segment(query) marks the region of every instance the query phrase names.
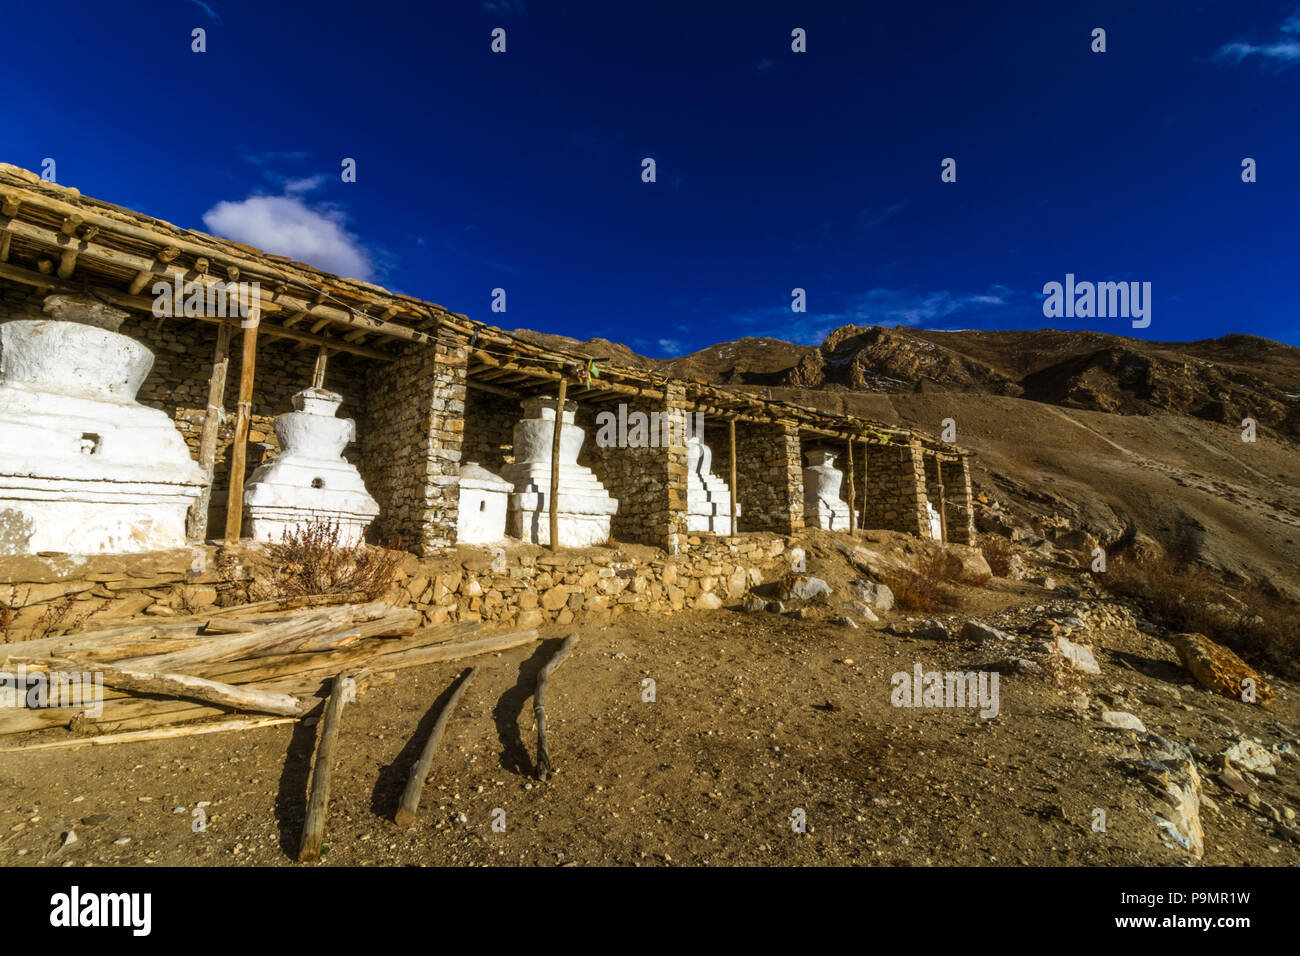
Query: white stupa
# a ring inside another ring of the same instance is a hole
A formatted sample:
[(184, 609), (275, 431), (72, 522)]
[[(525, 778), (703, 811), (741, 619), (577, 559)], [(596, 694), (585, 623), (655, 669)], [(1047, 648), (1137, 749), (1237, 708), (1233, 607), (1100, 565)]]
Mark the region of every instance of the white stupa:
[(850, 517), (847, 503), (839, 497), (843, 476), (842, 472), (833, 467), (836, 454), (826, 449), (814, 449), (804, 454), (807, 465), (803, 471), (805, 506), (805, 526), (836, 531), (850, 531)]
[(167, 413), (138, 404), (134, 398), (154, 364), (151, 350), (117, 331), (127, 314), (85, 296), (53, 295), (46, 298), (44, 308), (54, 319), (22, 319), (0, 324), (0, 554), (31, 554), (50, 550), (78, 554), (135, 552), (184, 547), (186, 510), (199, 495), (205, 478)]
[[(549, 500), (552, 444), (557, 398), (533, 397), (521, 402), (526, 416), (514, 425), (513, 436), (515, 461), (502, 468), (502, 477), (514, 486), (508, 502), (507, 530), (510, 535), (538, 544), (550, 545)], [(604, 544), (609, 538), (611, 517), (618, 510), (618, 501), (610, 496), (591, 470), (576, 463), (585, 437), (585, 431), (573, 423), (577, 404), (568, 401), (564, 406), (561, 433), (558, 496), (558, 545), (566, 547), (581, 547)]]
[(294, 411), (277, 416), (273, 424), (282, 452), (256, 469), (246, 485), (244, 494), (246, 534), (257, 540), (278, 542), (288, 533), (314, 522), (337, 523), (339, 545), (355, 544), (363, 539), (366, 528), (379, 513), (379, 506), (367, 492), (357, 468), (342, 457), (343, 448), (356, 439), (355, 421), (334, 417), (343, 396), (323, 389), (308, 388), (293, 395)]
[(491, 544), (501, 542), (506, 536), (507, 504), (513, 485), (475, 462), (465, 462), (459, 468), (459, 485), (457, 542), (463, 544)]
[[(730, 489), (727, 483), (711, 473), (712, 451), (703, 441), (700, 435), (696, 434), (686, 439), (688, 477), (687, 494), (687, 532), (711, 532), (721, 535), (730, 535), (734, 533), (730, 515)], [(740, 505), (737, 501), (737, 516), (740, 516)]]

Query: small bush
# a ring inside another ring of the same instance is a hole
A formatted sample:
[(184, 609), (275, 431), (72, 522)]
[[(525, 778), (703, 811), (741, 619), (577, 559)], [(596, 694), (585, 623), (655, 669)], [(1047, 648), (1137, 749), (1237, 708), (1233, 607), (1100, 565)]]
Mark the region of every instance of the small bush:
[(945, 556), (941, 550), (927, 554), (917, 563), (915, 571), (902, 571), (882, 576), (884, 582), (894, 594), (895, 606), (907, 611), (935, 612), (949, 607), (945, 585), (948, 575), (948, 568)]
[(1014, 553), (1009, 539), (999, 536), (981, 536), (980, 543), (980, 549), (992, 572), (995, 577), (1006, 578), (1011, 574), (1012, 568), (1011, 560)]
[(268, 556), (272, 566), (268, 579), (254, 581), (250, 596), (255, 600), (360, 592), (369, 600), (377, 599), (389, 589), (405, 557), (403, 551), (361, 543), (340, 545), (340, 525), (334, 520), (314, 520), (284, 534), (281, 541), (268, 547)]
[(1209, 569), (1167, 555), (1136, 560), (1120, 557), (1110, 562), (1106, 573), (1097, 575), (1096, 580), (1110, 592), (1139, 601), (1152, 619), (1175, 631), (1200, 633), (1246, 656), (1262, 657), (1276, 667), (1294, 675), (1300, 672), (1300, 605), (1273, 590), (1251, 585), (1235, 596)]

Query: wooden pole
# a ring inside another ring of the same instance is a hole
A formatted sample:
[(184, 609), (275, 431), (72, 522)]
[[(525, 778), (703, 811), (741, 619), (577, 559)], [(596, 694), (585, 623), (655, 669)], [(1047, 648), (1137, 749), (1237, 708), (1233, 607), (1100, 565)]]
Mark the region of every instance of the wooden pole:
[(562, 378), (559, 383), (558, 396), (553, 433), (549, 499), (549, 523), (550, 549), (559, 550), (558, 494), (561, 439), (567, 388), (567, 381)]
[(14, 747), (0, 748), (0, 753), (10, 753), (87, 746), (101, 746), (119, 743), (165, 739), (265, 727), (295, 722), (299, 717), (264, 717), (260, 718), (241, 718), (206, 724), (192, 724), (126, 732), (74, 739), (61, 740)]
[(539, 673), (534, 696), (534, 709), (538, 734), (538, 751), (537, 772), (539, 780), (546, 781), (548, 772), (554, 772), (548, 750), (546, 728), (546, 718), (544, 706), (545, 696), (551, 672), (558, 668), (570, 654), (578, 635), (573, 633), (565, 637), (560, 647)]
[(204, 542), (207, 538), (208, 518), (215, 472), (215, 456), (220, 424), (224, 416), (224, 398), (229, 362), (229, 347), (232, 331), (228, 323), (222, 322), (217, 328), (217, 338), (209, 386), (207, 405), (200, 438), (199, 451), (199, 463), (204, 475), (204, 483), (199, 499), (190, 507), (187, 517), (187, 538)]
[(319, 389), (323, 389), (328, 359), (328, 350), (322, 346), (317, 355), (313, 376), (313, 388)]
[(736, 435), (736, 422), (734, 418), (729, 420), (729, 454), (730, 510), (731, 534), (734, 535), (738, 534), (737, 518), (737, 458)]
[(857, 525), (857, 515), (855, 503), (855, 470), (852, 439), (847, 439), (848, 500), (850, 515), (850, 535), (856, 535)]
[(477, 666), (468, 669), (438, 717), (419, 757), (412, 769), (394, 820), (399, 826), (408, 826), (414, 822), (420, 799), (438, 746), (448, 723), (458, 704), (461, 697), (478, 670)]
[(102, 675), (102, 681), (108, 687), (138, 693), (200, 701), (234, 709), (286, 716), (301, 716), (305, 711), (308, 703), (293, 695), (235, 686), (185, 674), (151, 672), (113, 667), (102, 663), (94, 666), (95, 672)]
[(243, 333), (239, 390), (235, 433), (231, 450), (225, 538), (227, 542), (237, 542), (241, 536), (242, 522), (242, 502), (247, 440), (251, 415), (251, 410), (260, 308), (253, 305), (249, 317), (242, 321)]
[(948, 542), (948, 537), (946, 513), (946, 494), (944, 486), (941, 481), (938, 486), (939, 496), (938, 510), (941, 521), (941, 538), (944, 543)]
[(313, 767), (311, 789), (299, 858), (299, 862), (310, 862), (319, 859), (330, 792), (332, 764), (338, 738), (339, 726), (343, 705), (345, 677), (341, 672), (335, 679), (324, 716), (322, 732)]

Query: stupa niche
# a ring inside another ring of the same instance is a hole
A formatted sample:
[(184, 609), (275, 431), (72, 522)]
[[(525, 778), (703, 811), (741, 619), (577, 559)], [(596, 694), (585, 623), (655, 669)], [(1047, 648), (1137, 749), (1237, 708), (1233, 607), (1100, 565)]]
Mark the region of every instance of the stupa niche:
[[(722, 535), (734, 534), (730, 513), (730, 489), (726, 482), (711, 473), (712, 451), (697, 433), (689, 437), (686, 442), (688, 479), (687, 492), (687, 532), (711, 532)], [(736, 512), (739, 518), (741, 508), (738, 501)]]
[(843, 478), (843, 473), (834, 467), (835, 453), (825, 449), (814, 449), (804, 454), (807, 465), (803, 471), (805, 503), (805, 526), (835, 531), (850, 531), (850, 519), (848, 505), (840, 497), (840, 489)]
[(308, 524), (326, 522), (337, 525), (339, 544), (350, 545), (361, 541), (369, 524), (379, 514), (379, 506), (367, 492), (358, 470), (341, 455), (344, 448), (357, 438), (354, 420), (334, 417), (343, 396), (323, 389), (308, 388), (293, 395), (294, 411), (276, 416), (274, 427), (282, 452), (255, 470), (244, 491), (246, 533), (257, 541), (276, 541)]
[[(502, 477), (511, 483), (514, 490), (509, 496), (507, 530), (510, 535), (538, 544), (550, 545), (549, 506), (552, 445), (557, 398), (533, 397), (521, 402), (526, 416), (514, 425), (513, 436), (515, 461), (502, 469)], [(576, 463), (585, 437), (585, 431), (573, 423), (577, 406), (576, 402), (565, 402), (562, 419), (559, 466), (558, 505), (558, 545), (565, 547), (583, 547), (602, 544), (609, 539), (611, 517), (618, 509), (618, 501), (609, 495), (591, 470)]]

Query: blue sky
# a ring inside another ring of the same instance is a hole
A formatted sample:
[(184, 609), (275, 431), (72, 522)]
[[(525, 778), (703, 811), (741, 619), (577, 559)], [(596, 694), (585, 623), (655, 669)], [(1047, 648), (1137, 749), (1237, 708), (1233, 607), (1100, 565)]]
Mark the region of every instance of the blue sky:
[[(889, 4), (794, 2), (447, 0), (399, 3), (71, 0), (6, 6), (6, 46), (0, 158), (35, 171), (54, 158), (58, 182), (186, 227), (204, 229), (421, 297), (498, 326), (622, 340), (650, 356), (675, 355), (747, 334), (814, 344), (839, 324), (902, 324), (934, 328), (1079, 328), (1179, 341), (1246, 331), (1300, 346), (1296, 231), (1300, 210), (1300, 2)], [(1137, 332), (1125, 318), (1044, 319), (1041, 288), (1065, 277), (1152, 283), (1152, 325)], [(957, 182), (940, 182), (941, 160), (956, 159)], [(1243, 158), (1256, 159), (1258, 182), (1241, 182)], [(792, 289), (806, 289), (807, 312), (790, 311)], [(493, 288), (506, 290), (506, 313), (490, 311)], [(506, 30), (506, 53), (491, 52), (492, 29)], [(343, 158), (356, 159), (357, 182), (341, 181)], [(1106, 29), (1106, 53), (1090, 51), (1095, 27)], [(791, 51), (793, 29), (806, 30), (807, 53)], [(205, 29), (207, 52), (191, 52), (193, 29)], [(644, 158), (656, 160), (656, 182), (641, 181)]]

